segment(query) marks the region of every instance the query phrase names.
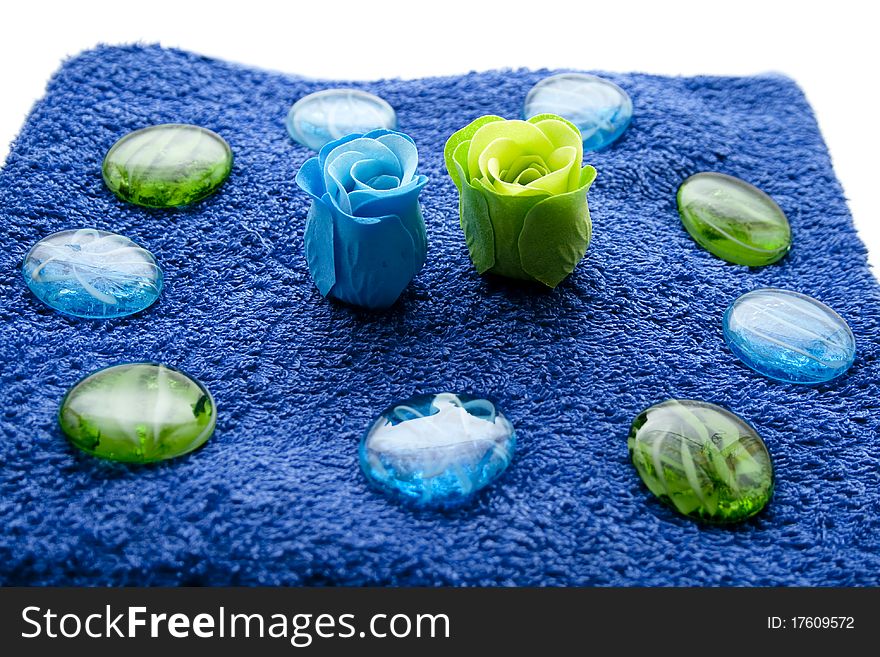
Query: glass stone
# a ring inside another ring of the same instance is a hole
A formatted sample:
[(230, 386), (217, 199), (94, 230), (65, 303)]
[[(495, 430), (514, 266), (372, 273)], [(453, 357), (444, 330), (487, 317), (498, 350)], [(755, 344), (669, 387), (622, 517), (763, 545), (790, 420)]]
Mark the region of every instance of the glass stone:
[(771, 264), (781, 259), (791, 247), (791, 230), (785, 214), (769, 195), (744, 181), (721, 173), (705, 172), (688, 177), (680, 186), (677, 196), (678, 210), (685, 229), (698, 244), (716, 256), (734, 264), (760, 266)]
[(195, 125), (177, 124), (162, 124), (135, 131), (119, 139), (107, 153), (102, 166), (103, 178), (108, 188), (122, 200), (147, 207), (162, 208), (184, 206), (198, 201), (214, 193), (230, 174), (233, 161), (232, 151), (224, 139), (212, 131)]
[(61, 429), (75, 446), (95, 456), (125, 462), (144, 463), (173, 458), (190, 452), (205, 443), (213, 433), (216, 421), (216, 408), (210, 392), (200, 383), (182, 372), (164, 365), (149, 363), (133, 363), (113, 366), (95, 372), (83, 379), (68, 391), (62, 402), (58, 418)]
[(745, 294), (734, 301), (726, 311), (723, 318), (723, 332), (725, 340), (733, 353), (749, 367), (770, 378), (789, 383), (812, 384), (826, 382), (845, 373), (854, 362), (856, 351), (855, 338), (846, 321), (830, 308), (812, 297), (790, 291), (764, 287)]
[(127, 238), (113, 233), (91, 229), (60, 231), (39, 241), (26, 254), (22, 268), (22, 274), (26, 284), (38, 299), (57, 311), (77, 317), (99, 319), (127, 316), (147, 308), (157, 300), (163, 287), (163, 272), (152, 254)]
[(396, 113), (389, 103), (377, 96), (361, 90), (340, 88), (324, 90), (310, 94), (300, 99), (291, 107), (286, 121), (287, 130), (293, 140), (318, 152), (325, 144), (352, 133), (365, 133), (375, 129), (395, 129), (397, 125)]
[(490, 400), (463, 394), (442, 393), (416, 396), (393, 404), (380, 415), (364, 435), (359, 450), (361, 468), (371, 483), (392, 497), (419, 507), (448, 508), (464, 504), (503, 473), (513, 457), (516, 439), (513, 426)]
[(642, 480), (651, 492), (686, 516), (710, 522), (731, 522), (743, 520), (759, 512), (769, 500), (773, 487), (773, 468), (766, 446), (754, 429), (740, 417), (721, 407), (709, 403), (686, 400), (669, 400), (649, 408), (635, 418), (628, 439), (629, 454)]
[(575, 73), (568, 73), (550, 76), (540, 81), (528, 92), (524, 105), (524, 115), (526, 119), (540, 114), (549, 113), (559, 115), (575, 124), (581, 132), (584, 150), (595, 151), (609, 146), (623, 134), (629, 125), (633, 114), (633, 106), (629, 95), (617, 85), (597, 76)]

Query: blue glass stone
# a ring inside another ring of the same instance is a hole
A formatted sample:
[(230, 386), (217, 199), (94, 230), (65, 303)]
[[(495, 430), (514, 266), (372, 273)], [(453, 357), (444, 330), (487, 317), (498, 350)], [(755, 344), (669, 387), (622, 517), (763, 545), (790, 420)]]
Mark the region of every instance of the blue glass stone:
[(384, 411), (366, 432), (360, 444), (360, 464), (369, 481), (381, 490), (397, 499), (419, 507), (448, 508), (459, 506), (471, 500), (475, 494), (500, 476), (513, 458), (516, 440), (513, 426), (490, 400), (465, 394), (440, 393), (421, 395), (397, 402)]
[(22, 268), (22, 274), (27, 285), (37, 298), (55, 310), (76, 317), (101, 319), (126, 316), (147, 308), (157, 300), (163, 287), (163, 272), (152, 254), (124, 236), (93, 229), (78, 229), (59, 232), (40, 240), (27, 253)]
[(379, 128), (395, 129), (397, 125), (396, 113), (389, 103), (377, 96), (361, 90), (340, 88), (320, 91), (308, 95), (300, 99), (291, 107), (286, 120), (287, 129), (293, 140), (318, 152), (325, 144), (352, 133), (366, 133)]
[(830, 308), (813, 298), (796, 292), (772, 288), (763, 288), (741, 295), (726, 311), (723, 318), (724, 338), (733, 353), (752, 369), (770, 378), (788, 383), (811, 384), (826, 382), (845, 373), (854, 362), (856, 351), (855, 338), (846, 321)]
[(625, 132), (633, 116), (633, 106), (629, 95), (614, 83), (593, 75), (574, 73), (565, 73), (544, 78), (529, 91), (524, 104), (524, 114), (526, 119), (546, 113), (559, 115), (575, 124), (581, 132), (584, 150), (595, 151), (609, 146)]

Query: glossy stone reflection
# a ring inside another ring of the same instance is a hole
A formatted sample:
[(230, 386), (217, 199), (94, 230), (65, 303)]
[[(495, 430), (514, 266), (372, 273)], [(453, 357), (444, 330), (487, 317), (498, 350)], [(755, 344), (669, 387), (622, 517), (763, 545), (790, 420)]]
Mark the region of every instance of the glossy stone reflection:
[(628, 440), (629, 453), (642, 480), (651, 492), (686, 516), (712, 522), (731, 522), (745, 519), (759, 512), (769, 500), (773, 487), (773, 472), (769, 454), (761, 438), (750, 425), (736, 415), (719, 406), (703, 402), (684, 400), (669, 400), (645, 410), (633, 421)]
[(441, 393), (434, 395), (422, 395), (398, 402), (384, 411), (364, 435), (359, 450), (361, 467), (371, 483), (397, 499), (419, 506), (430, 507), (453, 507), (468, 502), (475, 494), (502, 474), (513, 457), (515, 446), (515, 432), (510, 422), (489, 400), (464, 394)]
[(325, 144), (352, 133), (366, 133), (379, 128), (396, 129), (397, 119), (394, 109), (382, 98), (361, 90), (340, 88), (325, 90), (310, 94), (297, 101), (290, 109), (286, 123), (289, 134), (297, 142), (318, 152)]
[(113, 366), (96, 372), (83, 379), (69, 390), (62, 402), (58, 416), (61, 429), (75, 446), (93, 455), (118, 461), (142, 463), (172, 458), (190, 452), (205, 443), (213, 433), (216, 421), (216, 412), (213, 397), (202, 384), (180, 371), (160, 364), (135, 363)]
[(524, 115), (526, 119), (546, 113), (559, 115), (575, 124), (581, 132), (584, 150), (595, 151), (609, 146), (623, 134), (629, 125), (633, 114), (633, 106), (629, 95), (617, 85), (607, 80), (592, 75), (573, 73), (567, 73), (548, 77), (540, 81), (529, 91), (524, 104)]
[(791, 245), (791, 230), (786, 216), (773, 199), (759, 189), (740, 179), (719, 173), (705, 172), (690, 177), (683, 182), (678, 191), (677, 200), (681, 220), (686, 230), (697, 243), (718, 257), (732, 263), (751, 266), (763, 266), (778, 261), (787, 253)]
[(153, 255), (127, 238), (116, 234), (92, 229), (60, 231), (41, 240), (28, 251), (23, 263), (22, 272), (25, 283), (38, 299), (57, 311), (82, 318), (108, 318), (125, 316), (145, 309), (157, 300), (163, 287), (163, 273)]
[(790, 383), (813, 384), (829, 381), (845, 373), (853, 364), (856, 353), (855, 338), (846, 321), (830, 308), (812, 297), (786, 290), (765, 288), (755, 290), (739, 297), (725, 312), (723, 320), (724, 338), (733, 353), (749, 367), (770, 378)]
[(214, 132), (198, 126), (182, 124), (162, 124), (135, 131), (121, 138), (107, 153), (102, 168), (104, 180), (108, 188), (122, 200), (144, 206), (162, 208), (188, 205), (204, 198), (216, 191), (230, 174), (233, 160), (232, 152), (224, 139)]

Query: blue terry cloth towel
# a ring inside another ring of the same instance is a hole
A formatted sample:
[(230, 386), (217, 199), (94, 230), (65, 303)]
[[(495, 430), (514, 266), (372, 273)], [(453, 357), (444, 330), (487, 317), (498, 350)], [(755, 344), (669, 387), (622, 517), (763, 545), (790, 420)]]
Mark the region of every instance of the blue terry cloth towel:
[[(361, 311), (322, 299), (308, 275), (301, 236), (310, 200), (293, 181), (309, 151), (288, 138), (283, 120), (292, 102), (310, 92), (344, 84), (256, 70), (158, 46), (99, 47), (65, 62), (28, 118), (0, 175), (0, 414), (0, 582), (9, 585), (880, 585), (880, 297), (813, 114), (798, 86), (784, 76), (674, 78), (640, 74), (606, 74), (632, 95), (636, 115), (628, 131), (612, 148), (585, 157), (600, 173), (589, 195), (595, 233), (586, 258), (555, 291), (476, 274), (459, 225), (456, 191), (443, 166), (446, 137), (482, 114), (519, 118), (526, 91), (551, 71), (498, 71), (449, 77), (346, 84), (377, 93), (397, 109), (400, 129), (415, 138), (429, 183), (421, 195), (429, 242), (427, 264), (394, 307), (381, 313)], [(464, 509), (443, 513), (405, 509), (370, 489), (357, 464), (357, 446), (365, 426), (392, 401), (420, 392), (489, 392), (517, 427), (520, 449), (505, 476)], [(706, 526), (684, 518), (650, 496), (627, 457), (629, 423), (642, 409), (671, 397), (699, 399), (723, 405), (750, 421), (764, 438), (776, 466), (776, 493), (763, 514), (735, 527)], [(69, 445), (57, 426), (56, 415), (63, 393), (87, 373), (121, 361), (163, 361), (197, 376), (214, 393), (220, 413), (216, 433), (204, 448), (179, 459), (150, 466), (125, 466), (90, 457)], [(157, 255), (168, 283), (159, 303), (138, 315), (104, 322), (70, 319), (43, 306), (24, 286), (18, 267), (29, 246), (48, 233), (88, 226), (124, 234)], [(721, 316), (728, 303), (745, 291), (766, 285), (814, 295), (848, 319), (860, 349), (852, 371), (830, 384), (808, 387), (773, 382), (744, 367), (722, 343)], [(134, 129), (165, 122), (197, 123), (220, 133), (236, 153), (233, 173), (218, 194), (188, 209), (153, 211), (119, 201), (102, 185), (101, 160), (114, 141)], [(738, 176), (767, 191), (791, 220), (795, 247), (779, 264), (755, 269), (725, 263), (698, 247), (680, 226), (674, 194), (683, 178), (706, 169)]]

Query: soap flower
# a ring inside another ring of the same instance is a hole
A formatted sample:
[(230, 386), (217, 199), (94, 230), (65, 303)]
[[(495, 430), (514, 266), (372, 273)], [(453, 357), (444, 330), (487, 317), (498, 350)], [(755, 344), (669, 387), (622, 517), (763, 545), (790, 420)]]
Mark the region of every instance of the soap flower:
[(417, 174), (418, 152), (412, 137), (393, 130), (379, 129), (362, 134), (351, 134), (326, 144), (317, 156), (306, 161), (296, 175), (296, 183), (313, 198), (306, 222), (304, 234), (305, 253), (311, 275), (321, 295), (355, 305), (375, 309), (386, 308), (392, 305), (425, 263), (427, 245), (426, 232), (418, 197), (427, 180), (426, 176)]
[(585, 254), (591, 237), (591, 222), (587, 202), (587, 192), (596, 176), (596, 170), (588, 165), (582, 167), (583, 145), (579, 129), (564, 118), (551, 114), (541, 114), (526, 120), (506, 120), (497, 116), (482, 116), (451, 136), (445, 146), (446, 166), (460, 194), (460, 220), (471, 258), (479, 273), (489, 272), (513, 278), (537, 281), (553, 288), (571, 273)]

